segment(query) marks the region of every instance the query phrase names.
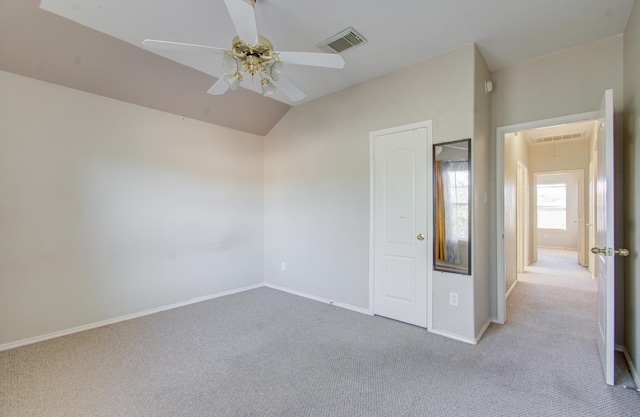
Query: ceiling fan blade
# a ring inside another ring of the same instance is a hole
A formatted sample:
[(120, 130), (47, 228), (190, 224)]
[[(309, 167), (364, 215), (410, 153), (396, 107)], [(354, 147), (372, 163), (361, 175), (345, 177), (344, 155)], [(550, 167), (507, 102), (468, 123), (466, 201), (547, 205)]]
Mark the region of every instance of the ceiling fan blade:
[(290, 64), (322, 67), (342, 69), (345, 65), (345, 61), (339, 54), (323, 53), (293, 52), (278, 52), (278, 56), (283, 63)]
[(141, 43), (150, 49), (161, 50), (192, 51), (210, 53), (218, 55), (222, 55), (225, 49), (215, 47), (200, 45), (185, 43), (167, 41), (147, 39)]
[(292, 100), (295, 101), (299, 101), (305, 98), (306, 94), (298, 87), (294, 83), (284, 76), (283, 76), (278, 80), (272, 80), (273, 84), (275, 84), (277, 88)]
[(258, 44), (258, 35), (254, 7), (246, 0), (225, 0), (225, 3), (239, 37), (243, 41), (250, 44)]
[(229, 88), (228, 84), (224, 79), (223, 77), (220, 77), (216, 83), (207, 91), (208, 94), (215, 95), (221, 95), (225, 93)]

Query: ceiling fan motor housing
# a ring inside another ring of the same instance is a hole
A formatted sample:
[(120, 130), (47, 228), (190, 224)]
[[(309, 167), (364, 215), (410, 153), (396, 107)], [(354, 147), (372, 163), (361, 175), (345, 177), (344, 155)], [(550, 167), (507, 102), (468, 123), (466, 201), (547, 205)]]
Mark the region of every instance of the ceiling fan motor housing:
[(273, 49), (272, 43), (267, 39), (261, 36), (258, 36), (258, 43), (254, 45), (246, 43), (237, 36), (233, 39), (231, 51), (230, 49), (229, 53), (237, 58), (242, 62), (243, 70), (251, 75), (255, 75), (260, 71), (265, 72), (267, 66), (272, 60), (277, 59)]

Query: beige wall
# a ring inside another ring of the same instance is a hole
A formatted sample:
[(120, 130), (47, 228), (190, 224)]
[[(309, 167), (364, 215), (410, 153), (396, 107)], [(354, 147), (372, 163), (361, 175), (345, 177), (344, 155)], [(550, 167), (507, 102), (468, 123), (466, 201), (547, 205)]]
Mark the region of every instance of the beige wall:
[[(271, 284), (363, 309), (369, 309), (369, 273), (370, 189), (369, 132), (426, 120), (433, 120), (433, 143), (469, 138), (474, 134), (474, 106), (473, 95), (474, 73), (474, 45), (469, 45), (459, 49), (293, 108), (267, 136), (265, 152), (265, 281)], [(474, 298), (472, 276), (434, 276), (433, 283), (434, 328), (468, 338), (474, 338)], [(459, 308), (449, 306), (449, 291), (459, 292)], [(281, 262), (286, 262), (286, 271), (281, 270)]]
[(495, 88), (492, 97), (492, 125), (496, 127), (598, 110), (605, 89), (613, 88), (616, 108), (622, 109), (622, 36), (617, 36), (514, 65), (491, 73)]
[[(495, 142), (495, 132), (498, 127), (581, 113), (598, 110), (605, 89), (614, 89), (614, 104), (618, 110), (616, 127), (618, 142), (620, 144), (622, 98), (622, 35), (610, 38), (518, 64), (492, 73), (494, 84), (494, 92), (491, 99), (491, 113), (492, 155), (496, 153)], [(492, 300), (492, 316), (497, 317), (496, 296)], [(495, 237), (491, 235), (493, 252), (492, 259), (496, 259), (495, 250), (496, 246)], [(495, 204), (495, 186), (492, 190), (492, 203)], [(491, 229), (495, 229), (496, 222), (495, 215), (492, 220)], [(496, 293), (496, 280), (492, 284), (492, 294)], [(496, 270), (494, 261), (491, 274), (495, 278)], [(623, 305), (620, 297), (617, 305)], [(616, 167), (620, 168), (623, 164), (618, 163)], [(621, 171), (616, 175), (622, 177)], [(492, 181), (495, 185), (495, 175)], [(617, 190), (620, 195), (622, 190)]]
[(624, 122), (624, 180), (626, 181), (624, 202), (625, 210), (624, 220), (625, 238), (625, 247), (629, 249), (631, 255), (625, 260), (624, 301), (624, 315), (625, 321), (624, 336), (624, 344), (634, 365), (635, 371), (636, 384), (640, 384), (640, 316), (640, 259), (638, 255), (640, 248), (640, 235), (638, 228), (640, 217), (640, 70), (640, 1), (636, 0), (624, 34), (624, 109), (625, 113)]
[[(584, 177), (582, 189), (583, 193), (583, 204), (582, 211), (584, 218), (588, 214), (589, 186), (589, 163), (591, 159), (591, 154), (590, 141), (581, 141), (562, 143), (554, 145), (544, 145), (531, 147), (531, 170), (532, 174), (564, 171), (573, 170), (582, 170)], [(574, 228), (573, 219), (568, 219), (567, 227), (572, 232), (572, 237), (567, 237), (565, 233), (559, 233), (547, 232), (549, 239), (538, 239), (537, 246), (569, 247), (577, 249), (577, 242), (571, 246), (567, 246), (567, 239), (573, 239), (573, 234), (578, 235), (577, 224)], [(584, 233), (584, 238), (583, 245), (588, 246), (588, 233)], [(579, 224), (583, 226), (588, 222), (584, 221)]]
[(475, 328), (474, 333), (477, 338), (491, 319), (490, 270), (491, 259), (488, 238), (493, 232), (489, 229), (490, 209), (489, 199), (490, 181), (490, 168), (492, 164), (490, 153), (490, 133), (489, 128), (490, 118), (490, 96), (485, 93), (485, 81), (490, 80), (490, 72), (480, 52), (476, 46), (474, 59), (475, 67), (474, 96), (474, 132), (472, 141), (473, 195), (473, 251), (472, 255), (473, 263), (473, 275), (475, 311)]
[(0, 71), (0, 231), (0, 345), (110, 319), (263, 282), (263, 138)]

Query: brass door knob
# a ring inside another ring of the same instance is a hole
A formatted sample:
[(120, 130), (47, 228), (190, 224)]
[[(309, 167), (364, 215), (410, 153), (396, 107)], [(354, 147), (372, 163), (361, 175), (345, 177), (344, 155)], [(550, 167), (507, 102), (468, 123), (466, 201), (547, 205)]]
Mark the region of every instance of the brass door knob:
[(418, 240), (423, 241), (425, 238), (424, 234), (420, 233), (422, 234), (418, 234), (417, 237)]
[(626, 249), (622, 248), (617, 250), (613, 250), (610, 248), (600, 248), (594, 247), (590, 249), (593, 254), (603, 254), (607, 256), (612, 256), (615, 254), (625, 257), (629, 255), (629, 251)]

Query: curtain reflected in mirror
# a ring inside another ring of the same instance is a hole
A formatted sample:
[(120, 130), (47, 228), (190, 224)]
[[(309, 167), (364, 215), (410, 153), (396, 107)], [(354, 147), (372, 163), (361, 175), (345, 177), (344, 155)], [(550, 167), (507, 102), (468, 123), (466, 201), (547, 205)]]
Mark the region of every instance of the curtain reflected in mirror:
[(470, 199), (471, 191), (470, 164), (470, 139), (434, 145), (434, 187), (435, 193), (434, 208), (434, 270), (465, 274), (471, 274), (470, 265), (471, 254), (470, 241)]

